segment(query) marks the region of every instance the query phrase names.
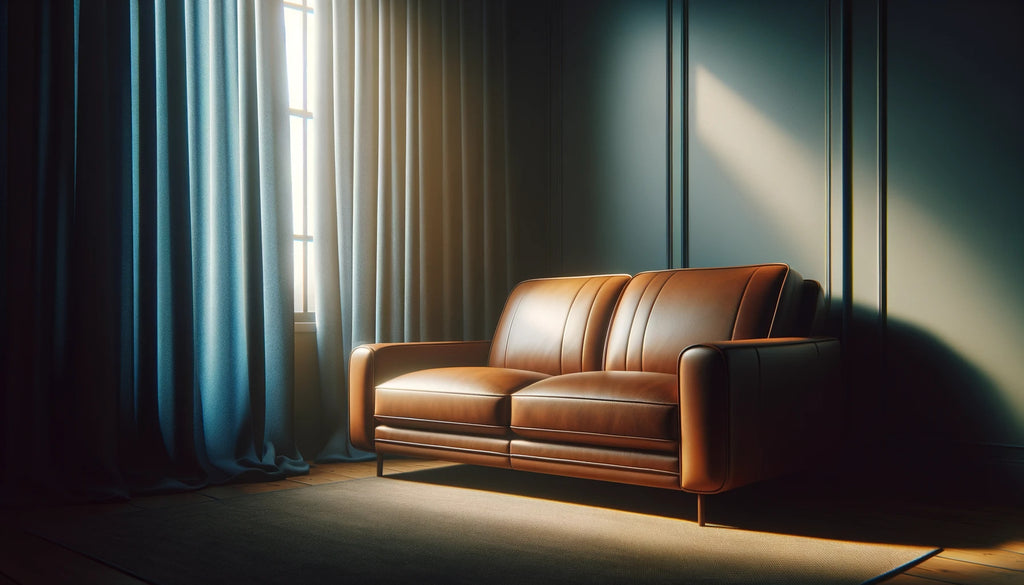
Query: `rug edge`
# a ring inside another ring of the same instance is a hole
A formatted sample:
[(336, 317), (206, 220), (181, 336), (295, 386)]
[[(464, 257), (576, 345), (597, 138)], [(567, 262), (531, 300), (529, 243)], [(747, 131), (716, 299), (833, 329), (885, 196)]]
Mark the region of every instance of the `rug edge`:
[(861, 585), (874, 585), (904, 572), (923, 563), (944, 551), (943, 547), (937, 547), (926, 552), (917, 558), (907, 562), (888, 571), (861, 583)]

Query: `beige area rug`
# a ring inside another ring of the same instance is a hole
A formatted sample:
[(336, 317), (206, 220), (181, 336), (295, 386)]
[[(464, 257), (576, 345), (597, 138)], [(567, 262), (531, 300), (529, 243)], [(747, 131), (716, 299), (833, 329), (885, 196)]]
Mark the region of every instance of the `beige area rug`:
[[(317, 583), (465, 583), (469, 584), (616, 583), (661, 583), (856, 584), (874, 581), (934, 553), (934, 549), (822, 539), (711, 525), (701, 528), (677, 509), (693, 504), (692, 495), (493, 469), (458, 466), (161, 508), (117, 513), (75, 521), (50, 520), (33, 528), (34, 533), (157, 585)], [(665, 504), (678, 510), (664, 515), (652, 513)]]

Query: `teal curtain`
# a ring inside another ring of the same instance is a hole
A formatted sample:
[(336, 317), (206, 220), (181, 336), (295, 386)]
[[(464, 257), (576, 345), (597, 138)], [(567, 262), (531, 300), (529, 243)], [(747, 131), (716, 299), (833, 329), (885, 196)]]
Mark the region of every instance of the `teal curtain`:
[(294, 445), (291, 404), (294, 378), (291, 217), (283, 11), (279, 0), (141, 0), (102, 2), (56, 0), (5, 5), (4, 89), (6, 166), (2, 221), (3, 342), (2, 483), (6, 494), (59, 491), (65, 495), (90, 498), (205, 485), (239, 479), (277, 478), (309, 469)]

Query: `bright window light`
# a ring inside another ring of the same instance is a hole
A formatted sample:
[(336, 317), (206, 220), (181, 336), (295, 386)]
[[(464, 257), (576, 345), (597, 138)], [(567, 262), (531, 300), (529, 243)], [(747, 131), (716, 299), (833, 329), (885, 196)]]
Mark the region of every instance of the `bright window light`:
[(283, 2), (285, 23), (290, 127), (294, 259), (294, 309), (297, 321), (311, 320), (311, 315), (315, 310), (315, 290), (312, 277), (313, 238), (309, 180), (311, 168), (310, 138), (315, 122), (314, 113), (310, 110), (309, 87), (309, 61), (311, 53), (311, 32), (316, 15), (316, 0), (288, 0)]

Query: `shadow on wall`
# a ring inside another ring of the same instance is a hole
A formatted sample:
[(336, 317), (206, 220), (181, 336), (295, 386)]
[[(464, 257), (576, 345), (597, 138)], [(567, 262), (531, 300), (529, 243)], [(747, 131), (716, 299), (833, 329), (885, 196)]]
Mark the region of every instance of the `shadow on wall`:
[(882, 471), (887, 474), (884, 489), (901, 486), (910, 492), (973, 493), (1012, 493), (1024, 486), (1024, 466), (1019, 447), (977, 443), (973, 438), (991, 428), (1018, 429), (1021, 424), (995, 383), (976, 365), (931, 333), (906, 321), (888, 318), (884, 342), (876, 311), (857, 307), (845, 347), (850, 396), (848, 420), (849, 456), (841, 466), (853, 461), (853, 480), (877, 485), (879, 474), (864, 471)]
[(1019, 33), (1024, 7), (1020, 2), (970, 2), (914, 0), (888, 3), (887, 163), (886, 290), (889, 319), (887, 388), (892, 397), (893, 431), (924, 444), (961, 445), (955, 455), (972, 463), (995, 458), (1024, 470), (1024, 304), (1024, 235), (1018, 221), (1024, 211), (1021, 133), (1024, 129), (1024, 116), (1019, 105), (1024, 97), (1024, 43)]

